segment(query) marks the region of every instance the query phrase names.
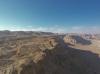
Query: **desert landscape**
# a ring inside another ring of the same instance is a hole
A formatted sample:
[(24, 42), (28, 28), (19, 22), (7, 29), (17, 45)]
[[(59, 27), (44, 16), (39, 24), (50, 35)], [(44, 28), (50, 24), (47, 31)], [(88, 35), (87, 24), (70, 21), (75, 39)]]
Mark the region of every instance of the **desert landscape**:
[(21, 31), (0, 31), (0, 74), (100, 74), (100, 38), (100, 34), (75, 34), (71, 33), (65, 34), (59, 34), (47, 32)]
[(100, 74), (100, 0), (0, 0), (0, 74)]

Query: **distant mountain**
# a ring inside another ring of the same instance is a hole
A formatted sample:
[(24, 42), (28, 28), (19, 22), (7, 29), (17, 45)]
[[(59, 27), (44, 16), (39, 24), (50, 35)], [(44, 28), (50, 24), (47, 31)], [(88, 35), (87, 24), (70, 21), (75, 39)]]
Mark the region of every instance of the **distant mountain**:
[(40, 32), (36, 31), (38, 32), (34, 31), (10, 31), (6, 30), (4, 31), (0, 31), (0, 38), (5, 37), (9, 37), (13, 36), (18, 37), (23, 37), (36, 36), (43, 36), (54, 35), (54, 33), (48, 32)]

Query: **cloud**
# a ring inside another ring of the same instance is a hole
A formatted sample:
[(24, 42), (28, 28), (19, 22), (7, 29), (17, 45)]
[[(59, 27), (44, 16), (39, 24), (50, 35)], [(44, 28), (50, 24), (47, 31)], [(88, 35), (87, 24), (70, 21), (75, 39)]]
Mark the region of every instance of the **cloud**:
[(70, 28), (70, 32), (81, 33), (100, 33), (100, 26), (74, 26)]
[(55, 26), (46, 27), (42, 26), (36, 27), (31, 26), (27, 26), (27, 30), (38, 31), (50, 32), (59, 33), (63, 33), (67, 30), (62, 27), (58, 25), (53, 25)]
[(63, 26), (59, 25), (61, 26), (57, 25), (48, 27), (42, 26), (36, 27), (28, 25), (30, 26), (21, 27), (23, 26), (12, 25), (14, 26), (4, 26), (6, 27), (0, 26), (0, 30), (5, 30), (18, 31), (41, 31), (48, 32), (61, 33), (100, 33), (100, 26), (79, 26), (75, 25), (77, 26), (71, 26), (69, 27), (65, 26), (67, 27)]
[(65, 32), (65, 29), (56, 27), (36, 27), (38, 28), (33, 28), (32, 31), (39, 31), (52, 32), (57, 33), (61, 33)]
[(23, 27), (15, 25), (10, 27), (7, 27), (3, 28), (5, 27), (0, 27), (0, 30), (5, 30), (18, 31), (38, 31), (49, 32), (60, 33), (64, 33), (65, 31), (66, 30), (62, 28), (57, 26), (49, 27), (45, 27), (41, 26), (37, 27), (29, 26)]

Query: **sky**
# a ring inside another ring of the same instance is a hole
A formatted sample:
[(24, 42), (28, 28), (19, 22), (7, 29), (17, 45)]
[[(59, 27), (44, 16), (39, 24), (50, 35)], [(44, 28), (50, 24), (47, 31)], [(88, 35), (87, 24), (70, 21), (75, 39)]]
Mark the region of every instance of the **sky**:
[(9, 30), (16, 31), (20, 30), (27, 31), (43, 31), (61, 33), (67, 33), (71, 32), (76, 33), (74, 32), (83, 33), (100, 33), (100, 0), (0, 0), (0, 30)]

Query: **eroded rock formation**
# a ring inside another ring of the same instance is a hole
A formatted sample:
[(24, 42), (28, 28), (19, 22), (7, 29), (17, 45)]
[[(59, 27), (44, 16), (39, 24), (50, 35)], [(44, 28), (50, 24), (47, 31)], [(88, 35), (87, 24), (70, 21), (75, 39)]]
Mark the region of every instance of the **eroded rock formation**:
[[(67, 43), (73, 44), (73, 45), (77, 44), (81, 44), (85, 45), (87, 43), (89, 44), (87, 40), (79, 36), (65, 36), (64, 38), (59, 36), (48, 36), (40, 37), (32, 36), (34, 37), (21, 38), (17, 38), (12, 40), (4, 41), (0, 42), (1, 49), (0, 50), (2, 51), (0, 57), (0, 74), (100, 74), (100, 70), (99, 72), (100, 66), (100, 59), (98, 55), (88, 51), (84, 51), (82, 50), (69, 47)], [(6, 54), (2, 52), (6, 51)], [(5, 48), (3, 48), (4, 46)], [(6, 47), (5, 46), (6, 44)], [(6, 50), (3, 50), (4, 49)]]

